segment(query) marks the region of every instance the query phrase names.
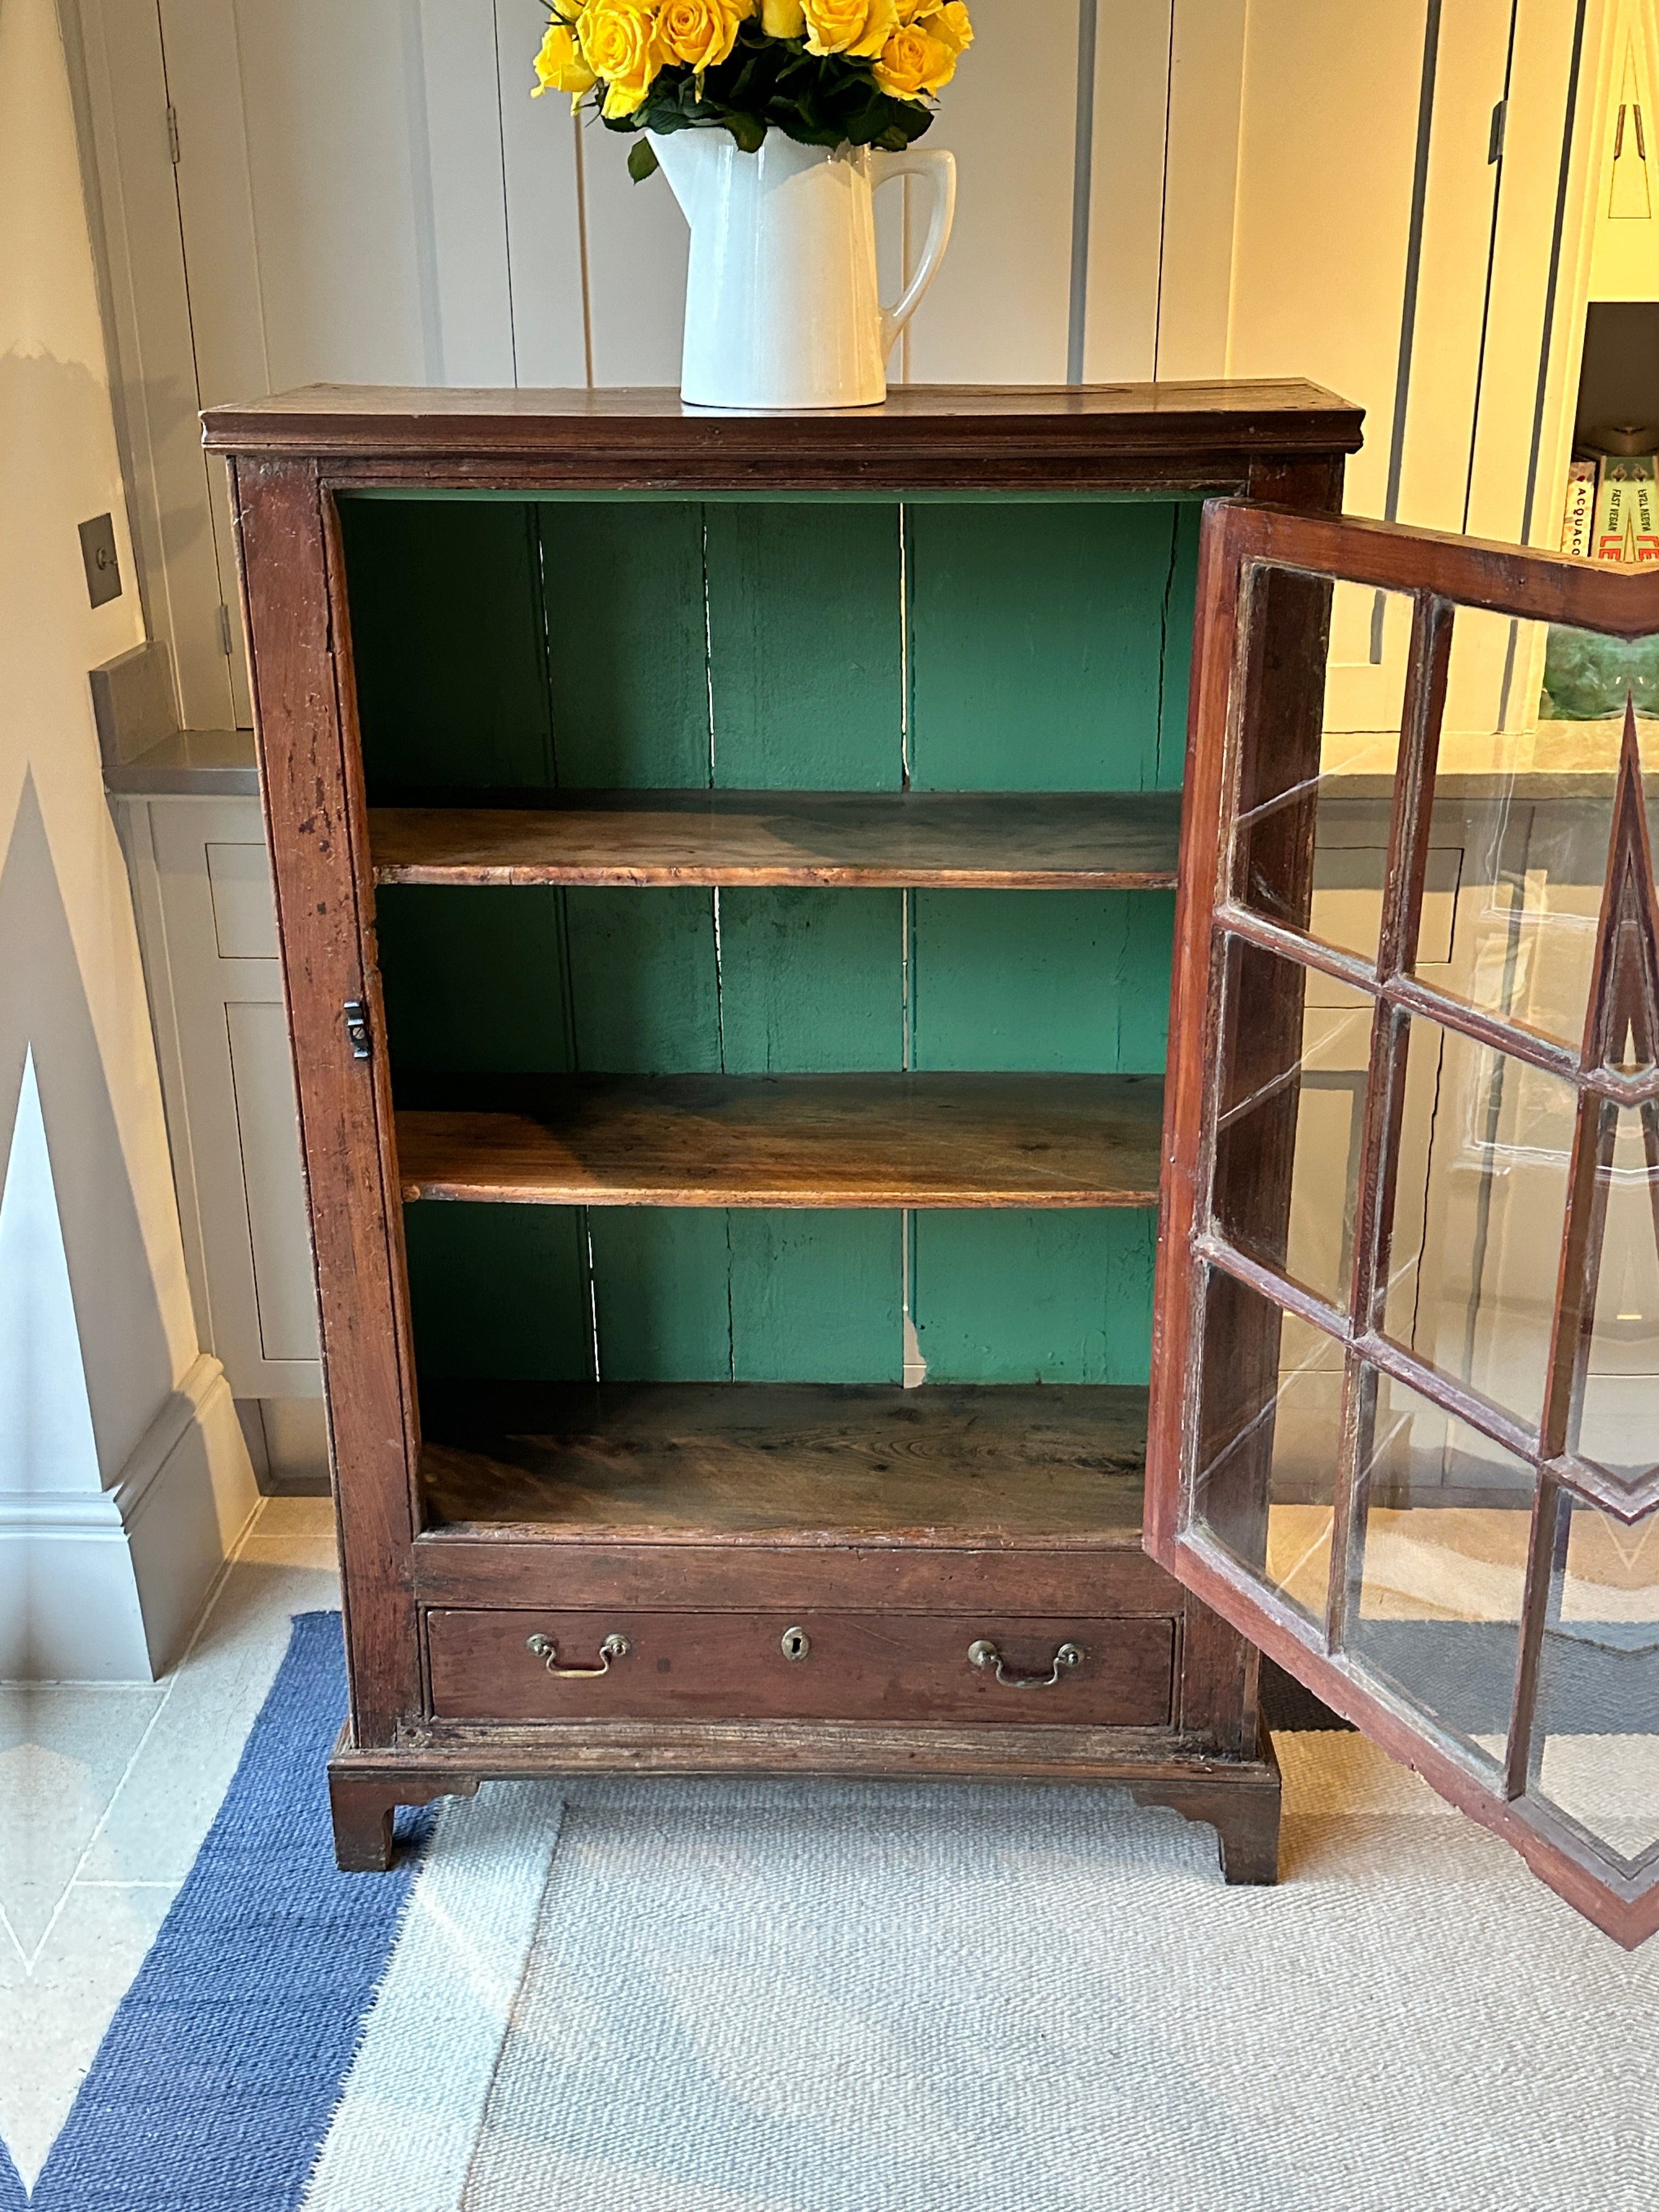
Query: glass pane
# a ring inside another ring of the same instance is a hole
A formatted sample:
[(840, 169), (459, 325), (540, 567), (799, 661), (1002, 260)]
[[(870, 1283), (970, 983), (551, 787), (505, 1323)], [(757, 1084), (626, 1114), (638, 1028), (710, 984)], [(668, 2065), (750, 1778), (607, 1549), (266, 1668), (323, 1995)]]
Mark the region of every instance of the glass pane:
[(1370, 1502), (1354, 1565), (1358, 1601), (1348, 1621), (1347, 1650), (1462, 1744), (1477, 1766), (1501, 1767), (1513, 1696), (1535, 1480), (1533, 1469), (1396, 1380), (1379, 1375), (1370, 1451), (1365, 1462)]
[(1223, 1083), (1217, 1143), (1214, 1204), (1218, 1226), (1237, 1249), (1290, 1276), (1345, 1312), (1349, 1304), (1354, 1210), (1372, 1020), (1372, 1001), (1366, 994), (1237, 939), (1227, 941)]
[(1425, 929), (1417, 963), (1423, 979), (1462, 1000), (1576, 1048), (1583, 1036), (1595, 933), (1611, 835), (1615, 782), (1627, 687), (1634, 695), (1644, 765), (1659, 775), (1659, 636), (1632, 642), (1460, 607), (1455, 617), (1447, 700), (1431, 816), (1431, 848), (1442, 856), (1461, 851), (1450, 960), (1442, 962), (1433, 931)]
[(1530, 1793), (1549, 1800), (1627, 1865), (1659, 1843), (1659, 1513), (1628, 1527), (1589, 1504), (1573, 1502), (1564, 1568), (1553, 1599), (1542, 1653)]
[(1201, 1358), (1203, 1381), (1197, 1472), (1193, 1492), (1193, 1517), (1249, 1570), (1318, 1622), (1324, 1620), (1335, 1477), (1340, 1433), (1342, 1353), (1340, 1346), (1217, 1269), (1206, 1272)]
[(1611, 1154), (1599, 1177), (1604, 1214), (1589, 1352), (1571, 1442), (1573, 1449), (1614, 1474), (1635, 1479), (1659, 1463), (1659, 1109), (1620, 1109), (1613, 1118)]
[(1341, 950), (1376, 958), (1412, 621), (1411, 596), (1276, 568), (1262, 568), (1254, 577), (1250, 611), (1252, 666), (1245, 715), (1236, 896), (1257, 911)]
[(1557, 1285), (1577, 1102), (1573, 1085), (1419, 1018), (1407, 1023), (1407, 1066), (1383, 1330), (1396, 1343), (1535, 1427), (1540, 1418)]

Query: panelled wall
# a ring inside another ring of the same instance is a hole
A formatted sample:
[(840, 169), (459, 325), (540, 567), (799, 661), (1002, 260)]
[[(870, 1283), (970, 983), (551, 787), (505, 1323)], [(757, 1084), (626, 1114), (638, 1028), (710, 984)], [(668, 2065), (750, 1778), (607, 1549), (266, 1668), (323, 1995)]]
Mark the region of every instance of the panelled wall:
[[(1364, 404), (1369, 441), (1350, 473), (1352, 509), (1515, 538), (1549, 520), (1564, 457), (1556, 394), (1583, 312), (1573, 294), (1587, 109), (1604, 68), (1601, 0), (976, 0), (977, 39), (931, 136), (958, 154), (962, 195), (955, 241), (894, 370), (916, 381), (1031, 382), (1302, 374)], [(672, 383), (677, 375), (687, 232), (663, 179), (633, 185), (620, 140), (529, 94), (542, 0), (64, 0), (83, 64), (151, 628), (172, 644), (187, 726), (247, 724), (246, 692), (218, 611), (235, 605), (222, 494), (196, 447), (196, 408), (309, 380), (543, 385)], [(886, 259), (897, 270), (908, 185), (884, 194)]]

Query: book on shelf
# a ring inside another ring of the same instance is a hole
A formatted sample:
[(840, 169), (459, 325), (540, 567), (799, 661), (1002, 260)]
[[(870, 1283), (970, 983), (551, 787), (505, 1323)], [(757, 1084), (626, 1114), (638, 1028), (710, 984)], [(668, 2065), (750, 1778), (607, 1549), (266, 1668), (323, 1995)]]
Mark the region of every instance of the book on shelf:
[(1597, 465), (1594, 461), (1582, 460), (1571, 463), (1567, 480), (1559, 550), (1565, 554), (1589, 558), (1592, 550), (1592, 533), (1596, 497)]
[(1654, 455), (1617, 454), (1606, 456), (1601, 465), (1595, 514), (1593, 556), (1598, 561), (1632, 564), (1659, 562), (1659, 465)]

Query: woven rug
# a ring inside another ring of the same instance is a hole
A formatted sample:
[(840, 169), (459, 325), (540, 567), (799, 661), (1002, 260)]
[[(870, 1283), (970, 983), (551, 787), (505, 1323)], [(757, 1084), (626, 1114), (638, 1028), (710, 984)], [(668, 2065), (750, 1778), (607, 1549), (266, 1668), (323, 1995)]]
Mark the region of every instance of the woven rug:
[(1626, 2212), (1656, 2200), (1659, 1946), (1628, 1957), (1535, 1883), (1516, 1859), (1351, 1732), (1280, 1735), (1288, 1790), (1284, 1883), (1275, 1891), (1228, 1891), (1208, 1832), (1107, 1791), (795, 1784), (501, 1784), (447, 1805), (393, 1878), (337, 1876), (329, 1858), (320, 1771), (343, 1698), (334, 1616), (306, 1616), (203, 1856), (114, 2023), (33, 2199), (63, 2212)]

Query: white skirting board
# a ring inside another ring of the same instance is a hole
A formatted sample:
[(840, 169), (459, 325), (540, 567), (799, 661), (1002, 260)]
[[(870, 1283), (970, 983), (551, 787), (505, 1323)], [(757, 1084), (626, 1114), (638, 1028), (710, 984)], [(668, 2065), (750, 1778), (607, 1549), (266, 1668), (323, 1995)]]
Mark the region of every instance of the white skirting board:
[(214, 1582), (259, 1503), (254, 1476), (228, 1381), (218, 1359), (203, 1353), (169, 1395), (113, 1485), (101, 1492), (0, 1492), (0, 1679), (146, 1681), (156, 1678), (177, 1655)]

